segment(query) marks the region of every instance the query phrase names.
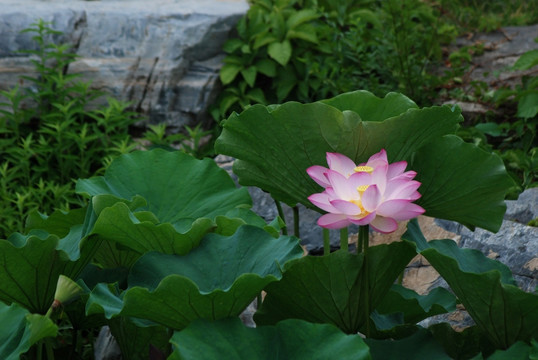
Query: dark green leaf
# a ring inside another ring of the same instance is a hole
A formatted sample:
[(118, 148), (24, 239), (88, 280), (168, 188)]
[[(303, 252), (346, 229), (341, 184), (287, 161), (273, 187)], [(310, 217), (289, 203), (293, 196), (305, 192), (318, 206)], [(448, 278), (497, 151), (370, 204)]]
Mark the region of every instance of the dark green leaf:
[[(423, 145), (455, 130), (461, 115), (451, 112), (447, 107), (437, 107), (418, 110), (414, 109), (383, 121), (363, 122), (357, 113), (349, 111), (342, 112), (336, 108), (320, 102), (311, 104), (301, 104), (291, 102), (278, 106), (272, 111), (265, 107), (254, 105), (237, 116), (230, 117), (224, 124), (223, 132), (216, 142), (215, 147), (218, 152), (238, 158), (234, 165), (234, 171), (239, 177), (240, 184), (256, 186), (272, 194), (274, 198), (283, 201), (292, 206), (299, 202), (308, 207), (315, 208), (306, 198), (320, 190), (319, 186), (310, 179), (306, 172), (307, 168), (313, 165), (326, 165), (326, 152), (336, 152), (344, 154), (358, 162), (363, 162), (382, 148), (386, 149), (390, 161), (407, 160)], [(371, 115), (377, 120), (384, 114), (395, 116), (393, 108), (406, 109), (410, 106), (408, 98), (388, 96), (384, 99), (375, 98), (369, 93), (359, 92), (339, 100), (340, 105), (350, 103), (353, 95), (356, 103), (364, 102), (374, 104), (379, 111)], [(354, 105), (354, 108), (368, 111), (371, 105)], [(428, 129), (423, 131), (417, 129)]]
[(506, 172), (503, 162), (497, 155), (488, 153), (471, 144), (465, 143), (459, 138), (454, 136), (446, 136), (433, 143), (426, 145), (416, 154), (409, 166), (417, 172), (416, 180), (423, 184), (419, 189), (422, 196), (416, 203), (426, 209), (426, 215), (456, 221), (472, 229), (478, 226), (491, 231), (498, 231), (501, 225), (506, 208), (504, 201), (505, 194), (513, 182)]
[(49, 337), (55, 337), (59, 328), (47, 317), (36, 314), (31, 314), (25, 309), (16, 304), (8, 306), (0, 301), (0, 322), (2, 325), (0, 328), (0, 358), (4, 360), (16, 360), (20, 359), (20, 355), (28, 351), (31, 346), (41, 339)]
[(129, 289), (121, 297), (102, 286), (97, 286), (89, 300), (89, 313), (102, 312), (109, 318), (119, 314), (141, 318), (145, 318), (175, 329), (180, 329), (196, 318), (216, 319), (238, 315), (266, 285), (281, 278), (280, 268), (287, 260), (301, 257), (303, 252), (296, 238), (284, 236), (276, 238), (256, 227), (246, 225), (241, 227), (230, 237), (213, 234), (208, 234), (197, 248), (184, 256), (149, 253), (141, 257), (132, 269), (129, 279)]
[(527, 52), (520, 56), (520, 57), (513, 66), (514, 71), (515, 70), (526, 70), (536, 65), (538, 65), (538, 49), (536, 49)]
[(352, 360), (371, 359), (368, 348), (359, 335), (345, 335), (332, 326), (325, 324), (311, 324), (304, 321), (292, 319), (283, 321), (274, 326), (267, 326), (255, 328), (247, 328), (237, 319), (230, 318), (212, 322), (201, 320), (196, 321), (180, 332), (175, 332), (171, 340), (174, 350), (170, 359), (210, 360), (223, 358), (224, 354), (227, 360), (267, 360), (292, 359), (296, 360), (329, 359), (347, 359)]
[(268, 286), (266, 290), (267, 294), (261, 308), (255, 315), (255, 320), (258, 325), (272, 325), (283, 319), (297, 318), (316, 323), (332, 323), (347, 333), (355, 333), (364, 326), (370, 314), (381, 301), (399, 274), (403, 270), (415, 253), (413, 247), (399, 242), (369, 248), (366, 263), (362, 254), (356, 255), (340, 251), (321, 257), (306, 257), (289, 263), (281, 280)]
[(283, 66), (287, 66), (286, 65), (291, 57), (292, 51), (291, 43), (287, 39), (282, 42), (274, 42), (269, 45), (267, 50), (270, 57)]
[(77, 192), (88, 195), (111, 194), (124, 199), (130, 200), (136, 196), (142, 196), (147, 202), (147, 207), (141, 209), (151, 211), (161, 223), (172, 223), (177, 231), (186, 231), (196, 219), (203, 217), (213, 219), (240, 205), (251, 206), (251, 200), (246, 188), (238, 189), (226, 171), (220, 168), (210, 159), (198, 160), (187, 154), (179, 151), (169, 152), (159, 149), (154, 150), (134, 152), (115, 159), (106, 171), (104, 177), (95, 177), (77, 181)]
[(538, 332), (538, 295), (524, 292), (516, 287), (508, 267), (499, 262), (490, 259), (480, 252), (472, 249), (460, 249), (453, 240), (434, 240), (425, 244), (420, 238), (416, 239), (418, 225), (416, 221), (408, 223), (408, 228), (415, 228), (405, 233), (403, 238), (417, 243), (421, 253), (441, 275), (446, 281), (485, 335), (498, 348), (505, 349), (518, 341), (530, 341)]
[(370, 348), (373, 360), (393, 359), (404, 360), (426, 360), (433, 359), (438, 360), (451, 359), (444, 351), (441, 345), (435, 340), (430, 332), (424, 329), (421, 329), (412, 336), (398, 340), (386, 340), (366, 339), (365, 341)]
[(225, 63), (222, 67), (219, 74), (220, 74), (220, 78), (222, 83), (226, 85), (234, 81), (234, 80), (243, 67), (244, 66), (240, 65), (229, 63)]

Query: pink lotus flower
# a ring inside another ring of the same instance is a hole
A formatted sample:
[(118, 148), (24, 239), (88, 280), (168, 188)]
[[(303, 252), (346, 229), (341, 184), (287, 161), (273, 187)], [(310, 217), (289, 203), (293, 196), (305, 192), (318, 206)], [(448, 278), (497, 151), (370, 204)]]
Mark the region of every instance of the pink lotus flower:
[(369, 225), (375, 230), (382, 233), (391, 233), (397, 229), (397, 221), (407, 220), (422, 214), (425, 210), (412, 202), (421, 197), (417, 190), (421, 184), (413, 179), (417, 173), (413, 171), (404, 172), (408, 162), (403, 161), (388, 164), (386, 152), (383, 148), (379, 153), (372, 155), (366, 163), (357, 165), (350, 159), (342, 154), (332, 153), (327, 153), (327, 161), (329, 168), (316, 165), (308, 168), (307, 172), (313, 180), (325, 188), (323, 192), (311, 195), (308, 199), (319, 208), (329, 212), (318, 219), (318, 225), (331, 229), (339, 229), (353, 224), (360, 225)]

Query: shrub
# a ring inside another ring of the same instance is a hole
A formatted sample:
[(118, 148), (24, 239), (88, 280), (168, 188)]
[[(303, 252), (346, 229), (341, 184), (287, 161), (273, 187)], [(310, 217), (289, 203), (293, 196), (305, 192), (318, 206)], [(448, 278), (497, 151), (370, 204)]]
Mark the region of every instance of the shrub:
[(113, 155), (127, 152), (133, 148), (128, 132), (128, 127), (135, 119), (134, 113), (126, 111), (128, 104), (108, 98), (108, 106), (89, 110), (88, 103), (104, 94), (90, 88), (90, 83), (76, 80), (79, 75), (67, 73), (69, 65), (76, 60), (76, 55), (70, 52), (69, 44), (59, 45), (47, 42), (46, 37), (62, 34), (50, 28), (48, 23), (40, 20), (24, 31), (35, 33), (33, 39), (38, 45), (37, 49), (24, 52), (32, 56), (32, 62), (37, 73), (36, 77), (24, 76), (20, 78), (29, 85), (1, 92), (8, 102), (0, 104), (0, 151), (2, 155), (0, 167), (0, 198), (2, 202), (0, 209), (0, 237), (14, 230), (23, 231), (23, 218), (37, 208), (47, 213), (56, 208), (66, 210), (80, 201), (74, 193), (72, 179), (89, 176), (102, 170)]

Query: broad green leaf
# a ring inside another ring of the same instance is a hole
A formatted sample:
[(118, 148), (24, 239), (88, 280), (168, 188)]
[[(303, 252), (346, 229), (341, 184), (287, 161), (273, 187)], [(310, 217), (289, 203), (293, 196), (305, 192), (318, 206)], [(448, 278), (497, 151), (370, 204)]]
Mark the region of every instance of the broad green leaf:
[(433, 324), (428, 328), (432, 333), (435, 338), (443, 347), (448, 355), (455, 360), (461, 360), (473, 358), (474, 356), (479, 355), (481, 351), (487, 350), (491, 353), (491, 348), (485, 349), (485, 346), (489, 346), (486, 341), (482, 341), (482, 333), (478, 327), (474, 326), (467, 328), (462, 331), (455, 331), (450, 324), (446, 323)]
[(515, 70), (526, 70), (536, 65), (538, 65), (538, 49), (537, 49), (526, 52), (520, 56), (520, 57), (513, 66), (514, 71)]
[(312, 9), (303, 9), (292, 13), (286, 21), (287, 29), (293, 29), (300, 25), (318, 18), (321, 16), (316, 10)]
[(223, 50), (228, 53), (232, 53), (239, 48), (244, 44), (243, 41), (237, 38), (231, 38), (233, 39), (229, 39), (224, 43), (223, 48)]
[(294, 70), (289, 64), (283, 69), (279, 69), (276, 80), (275, 80), (278, 85), (276, 90), (277, 96), (278, 101), (281, 102), (287, 97), (294, 87), (298, 84), (298, 80)]
[(424, 329), (421, 329), (413, 335), (403, 339), (397, 340), (387, 340), (365, 339), (365, 341), (370, 348), (373, 359), (388, 359), (411, 360), (433, 359), (438, 360), (451, 359), (444, 351), (443, 347), (435, 340), (430, 332)]
[(422, 183), (419, 191), (423, 196), (415, 202), (426, 209), (426, 215), (434, 217), (457, 221), (473, 230), (477, 226), (495, 232), (500, 228), (506, 208), (504, 200), (506, 191), (514, 183), (506, 172), (503, 162), (497, 155), (485, 152), (474, 145), (463, 142), (460, 138), (453, 136), (446, 136), (433, 143), (426, 145), (416, 154), (409, 167), (417, 172), (416, 180)]
[(276, 74), (276, 64), (273, 60), (265, 58), (258, 61), (257, 61), (255, 65), (257, 71), (269, 77), (274, 77)]
[(285, 40), (281, 42), (274, 42), (270, 43), (267, 49), (268, 55), (282, 66), (286, 66), (286, 65), (291, 57), (292, 51), (291, 44), (289, 40)]
[(415, 292), (400, 285), (394, 284), (381, 303), (376, 309), (380, 314), (402, 313), (405, 323), (416, 323), (427, 318), (432, 316), (449, 312), (456, 310), (456, 298), (444, 288), (436, 288), (432, 290), (426, 295), (420, 295)]
[[(26, 236), (15, 232), (6, 240), (0, 240), (0, 296), (0, 300), (9, 303), (16, 302), (34, 313), (45, 314), (52, 304), (59, 275), (63, 274), (69, 278), (76, 279), (85, 267), (91, 260), (100, 244), (99, 240), (89, 235), (95, 220), (95, 214), (90, 203), (86, 212), (85, 223), (72, 226), (68, 234), (62, 238), (54, 234), (50, 234), (46, 231), (37, 229), (31, 230)], [(64, 233), (67, 226), (65, 220), (69, 223), (73, 221), (66, 216), (62, 221), (58, 221), (54, 218), (43, 220), (44, 227), (52, 231), (57, 228), (59, 233)], [(74, 218), (80, 219), (77, 213)]]
[(247, 68), (240, 71), (244, 79), (250, 87), (254, 87), (255, 82), (256, 80), (257, 70), (255, 66), (251, 66)]
[(243, 67), (244, 66), (235, 64), (229, 63), (225, 63), (222, 67), (219, 74), (220, 76), (221, 82), (225, 85), (226, 85), (234, 81), (234, 80), (238, 74), (243, 68)]
[[(140, 221), (137, 217), (138, 213), (132, 213), (126, 205), (122, 203), (118, 203), (111, 207), (104, 209), (97, 220), (93, 232), (100, 238), (109, 242), (114, 242), (119, 244), (136, 252), (140, 255), (150, 251), (157, 251), (168, 254), (173, 254), (184, 255), (197, 245), (203, 236), (216, 226), (210, 219), (204, 218), (197, 219), (192, 223), (192, 227), (184, 233), (180, 233), (169, 223), (158, 224), (148, 221)], [(120, 263), (115, 265), (129, 267), (128, 264), (122, 264)]]
[(140, 320), (135, 323), (132, 319), (125, 317), (117, 317), (108, 322), (112, 334), (117, 342), (121, 350), (122, 359), (129, 360), (141, 360), (154, 359), (150, 355), (151, 348), (157, 349), (160, 353), (165, 354), (169, 346), (170, 335), (168, 329), (158, 325), (150, 325), (142, 326)]
[(219, 359), (225, 357), (230, 360), (267, 360), (292, 359), (297, 360), (328, 359), (351, 359), (349, 360), (371, 359), (368, 347), (358, 335), (347, 335), (330, 325), (326, 324), (312, 324), (301, 320), (291, 319), (280, 322), (275, 326), (266, 326), (254, 328), (246, 328), (238, 318), (229, 318), (213, 322), (198, 320), (192, 323), (185, 329), (179, 332), (175, 332), (171, 340), (174, 351), (170, 358), (172, 360), (178, 359), (207, 360)]
[(254, 318), (258, 325), (271, 325), (288, 318), (297, 318), (312, 322), (334, 324), (346, 333), (357, 333), (365, 324), (370, 314), (386, 295), (394, 281), (415, 254), (414, 248), (401, 242), (388, 245), (381, 245), (369, 248), (365, 262), (363, 254), (355, 255), (340, 250), (324, 257), (314, 257), (310, 256), (290, 262), (287, 266), (282, 280), (269, 285), (266, 290), (267, 296)]
[(487, 358), (487, 360), (534, 360), (538, 359), (538, 342), (533, 341), (531, 345), (524, 342), (519, 341), (506, 350), (499, 350), (495, 351), (492, 355)]
[(532, 118), (538, 114), (538, 90), (530, 90), (523, 94), (520, 99), (518, 103), (518, 110), (516, 116), (524, 118)]
[(529, 341), (538, 334), (538, 295), (525, 292), (516, 287), (508, 267), (499, 262), (489, 259), (479, 251), (471, 249), (460, 249), (453, 240), (435, 240), (425, 243), (417, 222), (413, 221), (408, 224), (408, 231), (404, 234), (403, 238), (417, 243), (421, 253), (440, 274), (444, 278), (481, 330), (497, 348), (505, 349), (518, 341)]
[(352, 92), (344, 93), (333, 98), (320, 101), (343, 111), (349, 110), (357, 113), (363, 121), (382, 121), (391, 117), (397, 116), (405, 112), (410, 109), (418, 109), (418, 106), (410, 99), (403, 94), (391, 92), (387, 94), (384, 98), (380, 98), (369, 92), (362, 90)]
[(170, 255), (158, 253), (148, 253), (141, 257), (133, 268), (129, 277), (129, 288), (121, 295), (113, 294), (108, 288), (97, 286), (88, 303), (88, 313), (104, 312), (108, 318), (118, 315), (130, 316), (147, 319), (175, 329), (182, 329), (195, 319), (202, 318), (213, 320), (230, 316), (237, 316), (255, 297), (266, 285), (281, 278), (281, 267), (286, 261), (302, 256), (303, 251), (296, 238), (285, 236), (275, 238), (266, 232), (254, 226), (243, 225), (230, 237), (213, 234), (206, 235), (199, 246), (184, 256)]
[(26, 223), (26, 230), (39, 229), (46, 231), (49, 233), (62, 237), (66, 236), (69, 232), (72, 226), (83, 223), (86, 215), (86, 208), (79, 208), (81, 209), (76, 209), (66, 212), (59, 210), (54, 211), (50, 216), (43, 215), (35, 211), (29, 214)]
[(57, 336), (58, 327), (47, 317), (36, 314), (31, 314), (25, 309), (16, 304), (8, 306), (0, 301), (0, 322), (2, 325), (0, 328), (0, 358), (4, 360), (18, 360), (21, 354), (25, 353), (34, 344), (44, 338)]
[(149, 210), (158, 218), (161, 223), (171, 223), (179, 231), (186, 231), (197, 218), (205, 217), (210, 219), (223, 214), (239, 205), (250, 206), (252, 202), (246, 188), (238, 189), (226, 171), (220, 168), (210, 159), (198, 160), (187, 154), (179, 151), (169, 152), (159, 149), (135, 152), (116, 158), (107, 169), (104, 176), (81, 180), (77, 181), (77, 192), (87, 195), (111, 194), (121, 198), (129, 200), (136, 196), (142, 196), (147, 202), (147, 207), (142, 209)]
[[(356, 92), (351, 95), (337, 99), (339, 107), (349, 103), (355, 98), (355, 103), (370, 102), (374, 105), (354, 105), (354, 109), (367, 110), (374, 106), (379, 110), (372, 114), (373, 122), (363, 122), (357, 113), (349, 111), (341, 111), (335, 107), (320, 102), (311, 104), (287, 103), (276, 107), (271, 111), (262, 105), (255, 105), (238, 115), (231, 116), (224, 124), (224, 129), (215, 146), (217, 152), (235, 157), (234, 172), (238, 175), (240, 184), (259, 187), (268, 192), (276, 199), (283, 201), (291, 206), (301, 203), (310, 208), (317, 209), (306, 198), (312, 194), (320, 191), (320, 187), (307, 175), (306, 169), (313, 165), (326, 165), (326, 152), (336, 152), (344, 154), (358, 162), (363, 162), (384, 147), (387, 151), (390, 161), (407, 160), (425, 144), (454, 131), (461, 115), (452, 112), (446, 107), (436, 107), (419, 110), (412, 109), (396, 117), (396, 113), (389, 109), (397, 108), (408, 109), (411, 105), (408, 99), (392, 95), (382, 99), (375, 98), (370, 93)], [(392, 117), (384, 121), (379, 121), (383, 114), (388, 114)]]
[(318, 44), (318, 39), (316, 33), (316, 28), (313, 26), (309, 24), (305, 24), (293, 29), (288, 31), (286, 36), (289, 40), (290, 39), (296, 38), (311, 42), (311, 43)]
[(56, 250), (59, 239), (53, 235), (34, 235), (32, 233), (24, 238), (22, 246), (14, 245), (8, 241), (13, 239), (14, 234), (9, 239), (0, 241), (0, 282), (0, 300), (9, 303), (16, 302), (34, 313), (45, 314), (52, 304), (58, 278), (66, 266), (69, 260), (65, 252)]

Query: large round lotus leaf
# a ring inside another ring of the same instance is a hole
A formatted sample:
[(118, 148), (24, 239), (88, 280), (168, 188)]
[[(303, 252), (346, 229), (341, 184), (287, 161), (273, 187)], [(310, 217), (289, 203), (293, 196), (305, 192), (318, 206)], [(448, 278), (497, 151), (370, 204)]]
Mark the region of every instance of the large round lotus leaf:
[(397, 340), (387, 339), (389, 340), (366, 339), (365, 341), (368, 345), (372, 354), (373, 359), (387, 359), (410, 360), (421, 360), (425, 359), (446, 360), (452, 359), (445, 352), (441, 344), (439, 344), (428, 330), (424, 329), (420, 329), (414, 334), (406, 338)]
[(384, 98), (380, 98), (369, 92), (362, 90), (352, 92), (344, 93), (333, 98), (320, 101), (326, 104), (330, 105), (342, 111), (349, 110), (358, 114), (363, 121), (382, 121), (391, 117), (400, 115), (410, 109), (417, 109), (418, 107), (414, 102), (403, 94), (391, 92), (387, 94)]
[(95, 220), (95, 215), (90, 204), (86, 211), (86, 215), (83, 223), (72, 226), (64, 237), (60, 238), (56, 233), (65, 234), (69, 224), (74, 224), (83, 219), (77, 210), (71, 217), (68, 213), (60, 218), (52, 217), (42, 220), (43, 227), (49, 231), (35, 229), (24, 235), (17, 233), (12, 234), (7, 240), (0, 240), (0, 300), (7, 303), (16, 302), (34, 313), (46, 313), (53, 301), (59, 275), (63, 274), (69, 278), (76, 279), (83, 269), (91, 260), (100, 244), (98, 240), (89, 235)]
[(325, 324), (314, 324), (299, 320), (291, 319), (283, 321), (274, 326), (267, 326), (255, 328), (246, 328), (238, 318), (230, 318), (212, 322), (201, 320), (197, 320), (180, 332), (175, 332), (170, 341), (174, 350), (169, 360), (212, 360), (217, 359), (238, 360), (270, 360), (291, 359), (298, 360), (331, 359), (352, 360), (371, 359), (368, 347), (359, 335), (346, 335), (331, 325)]
[(251, 202), (247, 189), (237, 188), (227, 172), (220, 168), (210, 159), (198, 160), (187, 154), (179, 151), (169, 152), (159, 149), (148, 151), (139, 151), (121, 156), (113, 161), (106, 171), (104, 176), (78, 180), (77, 185), (77, 192), (93, 196), (100, 194), (111, 194), (129, 200), (138, 195), (143, 197), (147, 202), (147, 209), (157, 216), (161, 223), (182, 223), (186, 230), (194, 220), (202, 217), (213, 218), (218, 215), (224, 215), (227, 211), (240, 205), (246, 205), (250, 206)]
[[(389, 161), (409, 160), (414, 152), (424, 145), (437, 139), (446, 134), (454, 133), (461, 116), (447, 107), (434, 107), (420, 110), (412, 108), (407, 97), (399, 98), (393, 95), (384, 99), (377, 98), (366, 92), (358, 92), (349, 94), (337, 102), (340, 109), (321, 102), (306, 104), (291, 102), (270, 109), (261, 105), (252, 106), (240, 114), (232, 115), (224, 124), (223, 132), (216, 142), (215, 149), (220, 153), (235, 157), (234, 172), (238, 175), (240, 184), (259, 187), (291, 206), (301, 203), (308, 207), (315, 208), (306, 198), (310, 195), (320, 191), (320, 187), (307, 175), (306, 169), (313, 165), (326, 165), (326, 152), (335, 152), (344, 154), (357, 162), (363, 162), (383, 148), (387, 150)], [(358, 114), (351, 109), (370, 110), (374, 104), (383, 111), (372, 115), (375, 121), (362, 121), (368, 118), (368, 114)], [(386, 107), (395, 103), (402, 103), (394, 107), (393, 111), (386, 111)], [(382, 115), (390, 118), (379, 119)], [(363, 107), (355, 104), (363, 102)], [(402, 113), (396, 112), (408, 110)]]
[(20, 359), (21, 354), (25, 353), (31, 346), (41, 339), (49, 337), (55, 337), (59, 328), (47, 317), (36, 314), (31, 314), (25, 309), (16, 304), (9, 306), (0, 301), (0, 322), (3, 326), (0, 326), (0, 358), (4, 360), (16, 360)]
[(297, 238), (285, 236), (275, 238), (261, 229), (250, 225), (243, 225), (233, 235), (228, 237), (216, 234), (208, 234), (202, 240), (199, 246), (184, 256), (170, 255), (154, 252), (143, 255), (133, 267), (128, 280), (130, 288), (123, 294), (122, 299), (107, 293), (108, 289), (101, 287), (94, 290), (90, 303), (91, 312), (108, 311), (108, 316), (123, 315), (148, 319), (175, 329), (181, 329), (197, 318), (216, 319), (238, 315), (266, 285), (281, 278), (281, 266), (289, 260), (301, 257), (303, 253)]
[(474, 145), (456, 143), (449, 135), (454, 133), (458, 123), (462, 120), (459, 110), (446, 107), (435, 107), (419, 109), (407, 98), (392, 93), (381, 99), (362, 91), (344, 94), (332, 99), (310, 104), (288, 103), (275, 107), (253, 106), (239, 114), (232, 115), (224, 124), (224, 129), (215, 146), (218, 152), (235, 157), (234, 170), (241, 184), (259, 187), (291, 206), (299, 203), (320, 211), (307, 200), (308, 195), (322, 191), (307, 175), (306, 168), (315, 165), (326, 166), (326, 152), (342, 153), (357, 162), (363, 162), (383, 148), (387, 151), (389, 162), (408, 160), (408, 169), (418, 171), (417, 179), (423, 183), (419, 190), (423, 196), (418, 203), (426, 209), (426, 215), (458, 221), (471, 228), (479, 226), (492, 231), (498, 231), (505, 208), (502, 201), (507, 190), (512, 184), (499, 157), (486, 153)]
[(266, 290), (267, 294), (261, 308), (255, 315), (254, 319), (258, 325), (272, 325), (287, 318), (299, 318), (310, 322), (334, 324), (347, 333), (356, 333), (365, 325), (370, 314), (388, 291), (395, 280), (416, 253), (414, 247), (400, 241), (389, 245), (380, 245), (369, 248), (365, 259), (363, 254), (355, 255), (341, 250), (324, 257), (305, 257), (289, 263), (282, 279), (268, 286)]
[(456, 221), (474, 230), (475, 225), (491, 231), (498, 231), (501, 225), (506, 208), (504, 198), (508, 188), (513, 185), (513, 181), (507, 173), (502, 160), (497, 155), (488, 153), (471, 144), (465, 143), (459, 138), (455, 136), (445, 136), (438, 141), (425, 146), (416, 155), (409, 166), (417, 172), (416, 180), (422, 183), (419, 191), (423, 196), (416, 202), (426, 209), (426, 215)]
[(426, 242), (416, 221), (408, 223), (408, 230), (402, 238), (415, 242), (420, 252), (440, 274), (444, 278), (481, 330), (485, 333), (489, 340), (499, 348), (505, 349), (518, 341), (529, 341), (538, 334), (538, 294), (527, 293), (516, 287), (514, 281), (508, 268), (501, 263), (488, 258), (482, 253), (476, 250), (459, 248), (453, 240), (435, 240)]

